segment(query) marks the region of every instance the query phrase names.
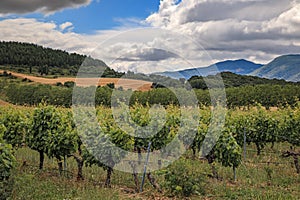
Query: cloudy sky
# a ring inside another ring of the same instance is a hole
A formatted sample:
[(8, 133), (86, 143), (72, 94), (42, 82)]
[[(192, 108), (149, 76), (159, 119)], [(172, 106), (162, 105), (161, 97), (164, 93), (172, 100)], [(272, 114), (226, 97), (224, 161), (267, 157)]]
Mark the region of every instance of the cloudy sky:
[(296, 53), (300, 53), (300, 0), (294, 0), (171, 0), (54, 0), (50, 1), (40, 0), (1, 0), (0, 5), (0, 40), (28, 42), (79, 53), (91, 55), (102, 59), (109, 65), (116, 69), (123, 71), (129, 70), (147, 73), (157, 71), (174, 70), (204, 66), (220, 61), (231, 59), (246, 59), (259, 63), (267, 63), (279, 55)]

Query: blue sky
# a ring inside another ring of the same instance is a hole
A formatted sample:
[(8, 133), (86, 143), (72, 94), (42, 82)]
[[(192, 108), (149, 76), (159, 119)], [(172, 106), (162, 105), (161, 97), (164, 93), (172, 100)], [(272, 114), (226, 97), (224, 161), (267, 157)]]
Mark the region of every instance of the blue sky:
[[(176, 58), (180, 57), (185, 59), (196, 67), (209, 65), (224, 60), (246, 59), (258, 63), (267, 63), (278, 56), (286, 54), (300, 54), (300, 2), (296, 0), (237, 0), (233, 1), (225, 0), (115, 0), (59, 0), (55, 1), (35, 0), (0, 0), (0, 40), (26, 42), (38, 44), (44, 46), (78, 53), (98, 56), (105, 61), (104, 54), (108, 57), (113, 55), (122, 59), (110, 66), (122, 71), (128, 70), (143, 72), (163, 71), (160, 67), (168, 65), (167, 70), (177, 70), (187, 68), (181, 61), (177, 63)], [(152, 30), (128, 31), (147, 27), (156, 28), (156, 32)], [(107, 39), (117, 35), (120, 37), (104, 44)], [(98, 53), (94, 53), (99, 45)], [(170, 32), (176, 32), (171, 37)]]
[(109, 30), (114, 28), (121, 27), (127, 23), (133, 25), (134, 21), (144, 20), (151, 14), (158, 11), (159, 5), (160, 0), (100, 0), (98, 1), (92, 1), (89, 5), (77, 8), (66, 9), (61, 11), (56, 12), (52, 14), (46, 15), (42, 13), (34, 13), (18, 15), (8, 16), (11, 17), (18, 17), (22, 16), (26, 18), (35, 18), (41, 21), (53, 21), (58, 24), (61, 24), (67, 21), (72, 23), (74, 27), (73, 31), (77, 33), (84, 33), (89, 34), (99, 30)]

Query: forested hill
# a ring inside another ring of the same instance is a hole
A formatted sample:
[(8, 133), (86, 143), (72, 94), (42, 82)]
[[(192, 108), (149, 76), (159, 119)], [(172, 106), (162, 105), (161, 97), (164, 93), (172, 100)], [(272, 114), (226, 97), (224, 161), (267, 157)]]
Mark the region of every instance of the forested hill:
[[(240, 75), (229, 72), (222, 72), (220, 73), (224, 83), (225, 88), (236, 87), (251, 85), (253, 86), (256, 85), (268, 85), (266, 84), (273, 85), (300, 85), (300, 82), (289, 82), (282, 79), (272, 79), (262, 78), (254, 76)], [(188, 81), (192, 87), (192, 88), (203, 89), (207, 89), (207, 87), (206, 83), (203, 78), (204, 77), (198, 76), (192, 76)], [(210, 75), (205, 78), (205, 80), (210, 81), (208, 80), (213, 80), (216, 78), (215, 75)]]
[(46, 48), (35, 44), (24, 43), (18, 42), (10, 42), (0, 41), (0, 65), (3, 66), (10, 67), (10, 69), (19, 72), (32, 73), (36, 72), (37, 73), (48, 75), (76, 75), (79, 68), (84, 61), (86, 66), (102, 66), (107, 69), (105, 70), (106, 76), (113, 77), (120, 77), (123, 73), (116, 72), (112, 69), (108, 68), (106, 64), (103, 61), (86, 56), (74, 53), (69, 53), (65, 51), (59, 50), (55, 50), (50, 48)]

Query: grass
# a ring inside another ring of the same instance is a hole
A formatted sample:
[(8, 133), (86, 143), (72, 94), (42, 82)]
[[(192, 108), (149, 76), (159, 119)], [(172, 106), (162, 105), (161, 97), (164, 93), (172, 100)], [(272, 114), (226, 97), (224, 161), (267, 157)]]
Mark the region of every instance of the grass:
[(47, 170), (39, 171), (36, 167), (28, 166), (24, 169), (23, 169), (16, 172), (15, 177), (15, 181), (14, 190), (11, 199), (56, 199), (119, 199), (119, 195), (117, 191), (113, 191), (110, 189), (103, 188), (93, 184), (87, 181), (83, 182), (77, 182), (72, 179), (63, 176), (59, 176), (57, 172), (53, 170), (45, 169)]
[[(237, 170), (237, 174), (238, 178), (236, 182), (232, 182), (232, 171), (227, 168), (219, 167), (219, 172), (223, 179), (222, 181), (217, 181), (213, 183), (208, 191), (214, 199), (299, 199), (300, 195), (300, 176), (296, 173), (291, 159), (284, 159), (280, 157), (279, 149), (283, 150), (289, 146), (286, 145), (278, 144), (275, 148), (277, 151), (267, 147), (261, 156), (256, 156), (256, 152), (252, 151), (248, 151), (248, 162), (244, 162)], [(271, 170), (271, 180), (266, 169), (266, 168)], [(254, 148), (251, 145), (248, 149)]]
[[(85, 181), (76, 182), (76, 164), (72, 158), (67, 159), (68, 167), (67, 172), (60, 176), (57, 170), (56, 164), (56, 160), (46, 158), (45, 169), (41, 171), (37, 169), (38, 163), (38, 153), (27, 148), (17, 150), (16, 155), (19, 165), (14, 174), (15, 183), (13, 193), (11, 199), (75, 199), (164, 199), (168, 199), (167, 195), (158, 193), (146, 180), (144, 193), (138, 194), (134, 193), (134, 185), (132, 175), (127, 173), (115, 171), (112, 178), (112, 188), (104, 188), (103, 184), (105, 180), (106, 173), (99, 167), (84, 168)], [(279, 152), (289, 148), (284, 144), (276, 144), (273, 150), (268, 147), (263, 151), (261, 156), (256, 156), (253, 146), (248, 146), (247, 157), (248, 162), (244, 162), (237, 170), (237, 180), (233, 182), (233, 174), (231, 168), (225, 168), (217, 164), (219, 174), (223, 180), (217, 180), (206, 177), (210, 172), (210, 168), (205, 161), (196, 159), (191, 159), (188, 163), (192, 168), (205, 176), (205, 196), (194, 196), (190, 199), (299, 199), (300, 195), (300, 176), (296, 173), (292, 163), (292, 159), (287, 159), (281, 158)], [(163, 176), (154, 175), (160, 185), (163, 181)], [(189, 151), (184, 157), (191, 157)], [(26, 160), (26, 165), (21, 164)]]
[[(0, 70), (8, 71), (30, 75), (41, 76), (39, 72), (39, 67), (32, 66), (32, 71), (30, 74), (30, 69), (27, 65), (27, 67), (14, 66), (10, 65), (11, 66), (6, 66), (0, 65)], [(61, 77), (73, 77), (75, 76), (70, 74), (70, 70), (68, 69), (59, 68), (61, 71), (61, 73), (52, 73), (52, 72), (51, 68), (50, 71), (49, 75), (45, 75), (42, 77), (53, 78), (54, 78), (58, 76)]]
[(43, 172), (38, 173), (33, 170), (32, 173), (19, 173), (19, 176), (16, 178), (15, 189), (12, 196), (12, 199), (74, 199), (118, 199), (119, 194), (110, 190), (111, 189), (100, 188), (88, 183), (84, 184), (75, 182), (64, 178), (58, 177), (54, 174)]

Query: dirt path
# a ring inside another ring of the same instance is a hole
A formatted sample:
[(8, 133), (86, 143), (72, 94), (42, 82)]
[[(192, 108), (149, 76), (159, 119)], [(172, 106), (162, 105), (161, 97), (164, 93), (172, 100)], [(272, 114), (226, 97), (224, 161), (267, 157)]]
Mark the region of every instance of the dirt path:
[[(76, 85), (81, 86), (86, 86), (97, 85), (102, 86), (106, 85), (110, 83), (114, 83), (116, 88), (122, 87), (126, 90), (129, 89), (143, 91), (147, 91), (151, 89), (152, 82), (137, 80), (132, 79), (106, 78), (78, 78), (78, 79), (71, 77), (46, 78), (33, 76), (9, 71), (5, 71), (8, 73), (11, 73), (13, 76), (24, 79), (25, 78), (34, 82), (45, 84), (55, 85), (59, 82), (63, 84), (66, 82), (71, 81), (76, 82)], [(0, 70), (0, 74), (4, 72), (4, 70)]]
[(0, 106), (6, 106), (13, 105), (9, 103), (0, 99)]

